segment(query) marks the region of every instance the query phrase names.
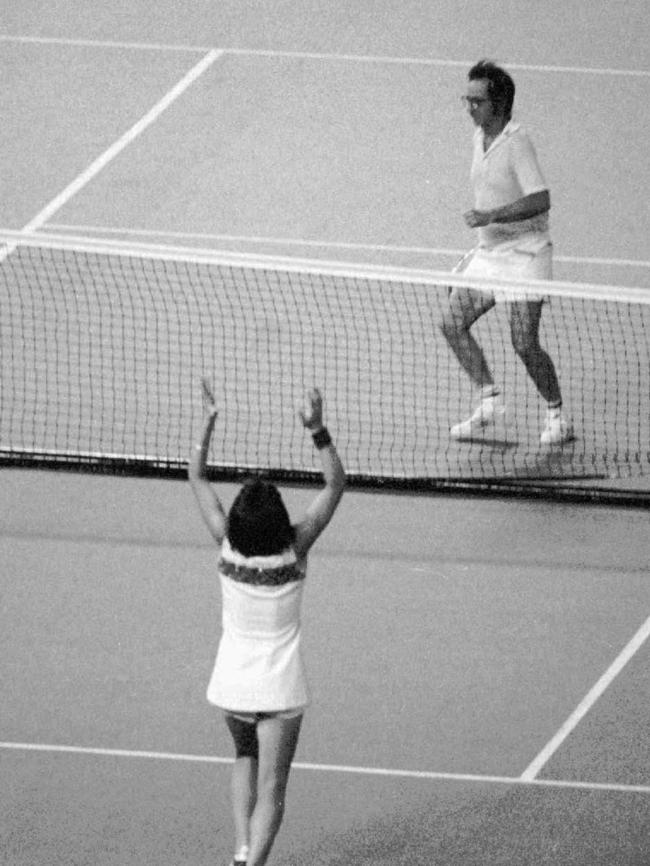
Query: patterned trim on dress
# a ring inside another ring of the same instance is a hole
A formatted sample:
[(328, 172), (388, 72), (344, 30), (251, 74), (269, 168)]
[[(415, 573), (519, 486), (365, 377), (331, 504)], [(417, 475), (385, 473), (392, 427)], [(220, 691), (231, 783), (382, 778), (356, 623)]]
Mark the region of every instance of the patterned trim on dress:
[(278, 586), (304, 579), (305, 575), (304, 571), (296, 562), (273, 568), (260, 568), (237, 564), (221, 556), (219, 563), (219, 569), (222, 574), (238, 582), (259, 586)]
[(280, 586), (305, 579), (305, 562), (298, 562), (294, 549), (290, 548), (281, 553), (268, 556), (260, 556), (246, 557), (231, 547), (226, 537), (222, 544), (219, 566), (220, 573), (238, 582), (256, 586)]

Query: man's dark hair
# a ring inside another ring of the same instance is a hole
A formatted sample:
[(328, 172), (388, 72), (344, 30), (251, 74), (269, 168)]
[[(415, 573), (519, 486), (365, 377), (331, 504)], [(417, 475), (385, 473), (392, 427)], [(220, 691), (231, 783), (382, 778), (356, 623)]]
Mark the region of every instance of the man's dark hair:
[(508, 120), (511, 116), (515, 93), (515, 85), (511, 76), (503, 69), (491, 61), (485, 59), (480, 61), (471, 68), (467, 77), (471, 81), (484, 79), (488, 81), (488, 95), (495, 111), (503, 110), (504, 114)]

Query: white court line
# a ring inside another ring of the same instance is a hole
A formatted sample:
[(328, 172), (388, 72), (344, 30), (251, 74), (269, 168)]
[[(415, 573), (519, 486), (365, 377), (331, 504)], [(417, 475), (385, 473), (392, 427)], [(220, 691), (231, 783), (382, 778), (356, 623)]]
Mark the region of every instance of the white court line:
[[(148, 127), (220, 56), (220, 52), (212, 51), (205, 56), (148, 112), (110, 147), (94, 161), (74, 180), (23, 227), (22, 232), (29, 233), (41, 228), (53, 214), (59, 210)], [(15, 244), (9, 244), (0, 248), (0, 262), (4, 261), (16, 248)]]
[(95, 160), (74, 180), (22, 228), (25, 233), (34, 231), (43, 226), (45, 222), (85, 186), (143, 132), (185, 91), (222, 55), (214, 49), (207, 54), (136, 123)]
[[(650, 794), (650, 785), (607, 783), (597, 783), (567, 780), (533, 779), (493, 775), (469, 774), (394, 769), (344, 765), (334, 765), (299, 762), (293, 762), (292, 769), (319, 772), (326, 772), (399, 778), (512, 785), (532, 785), (540, 787), (557, 787), (567, 789), (578, 789)], [(0, 749), (31, 752), (76, 754), (89, 756), (160, 760), (179, 762), (226, 765), (233, 763), (233, 759), (219, 756), (105, 748), (79, 747), (63, 745), (11, 742), (0, 742)]]
[[(367, 63), (416, 65), (459, 68), (467, 69), (474, 65), (475, 60), (453, 60), (441, 58), (402, 57), (376, 55), (362, 55), (268, 50), (226, 49), (227, 54), (260, 56)], [(502, 65), (509, 69), (547, 73), (565, 73), (612, 76), (650, 77), (650, 71), (646, 70), (588, 67), (577, 67), (565, 65), (523, 64), (504, 61)]]
[[(196, 240), (223, 243), (237, 243), (266, 244), (272, 246), (288, 246), (359, 251), (411, 254), (457, 257), (468, 251), (465, 249), (355, 243), (320, 240), (206, 233), (135, 229), (90, 225), (69, 224), (48, 222), (44, 230), (78, 233), (89, 233), (106, 236), (113, 234), (151, 238), (173, 238), (187, 241)], [(600, 257), (562, 256), (555, 255), (555, 261), (567, 263), (605, 265), (624, 267), (650, 268), (650, 260), (624, 259)]]
[(83, 47), (127, 50), (190, 53), (200, 53), (204, 54), (213, 49), (208, 46), (198, 46), (156, 43), (129, 42), (110, 40), (96, 40), (77, 38), (70, 38), (0, 35), (0, 42), (5, 42), (21, 44), (48, 45), (57, 45), (73, 47)]
[[(383, 64), (470, 68), (476, 60), (455, 60), (440, 58), (412, 57), (402, 57), (386, 55), (362, 55), (319, 52), (303, 52), (286, 50), (235, 48), (221, 46), (217, 49), (222, 53), (231, 55), (316, 60)], [(213, 49), (209, 46), (179, 45), (60, 38), (1, 35), (0, 41), (33, 44), (67, 45), (71, 46), (161, 51), (192, 52), (204, 52)], [(564, 73), (611, 76), (650, 77), (650, 70), (623, 69), (610, 67), (584, 67), (565, 65), (551, 65), (515, 63), (503, 62), (509, 69), (550, 73)]]
[(627, 663), (641, 647), (650, 634), (650, 616), (648, 618), (605, 672), (554, 736), (521, 775), (522, 781), (533, 781), (540, 771), (622, 670)]

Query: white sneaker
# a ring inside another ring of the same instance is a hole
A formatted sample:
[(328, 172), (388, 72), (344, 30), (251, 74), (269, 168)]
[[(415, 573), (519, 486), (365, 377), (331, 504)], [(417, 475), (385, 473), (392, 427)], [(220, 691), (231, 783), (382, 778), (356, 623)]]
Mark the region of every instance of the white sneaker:
[(235, 855), (231, 863), (231, 866), (246, 866), (249, 850), (248, 846), (243, 846)]
[(500, 398), (496, 397), (491, 397), (483, 399), (472, 415), (466, 420), (451, 427), (450, 434), (451, 438), (459, 440), (473, 439), (487, 427), (504, 418), (505, 412), (505, 408)]
[(574, 439), (574, 432), (572, 424), (565, 417), (560, 411), (548, 410), (546, 418), (546, 423), (540, 437), (541, 444), (546, 445), (553, 445), (562, 444)]

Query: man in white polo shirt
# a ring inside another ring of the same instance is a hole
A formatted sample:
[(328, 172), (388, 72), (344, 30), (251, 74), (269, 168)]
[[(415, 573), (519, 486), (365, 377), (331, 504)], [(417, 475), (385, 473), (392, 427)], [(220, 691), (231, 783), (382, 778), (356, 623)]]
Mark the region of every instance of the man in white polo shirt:
[[(464, 260), (459, 270), (470, 276), (511, 279), (552, 279), (552, 247), (548, 227), (550, 195), (538, 164), (534, 148), (525, 130), (511, 119), (515, 85), (509, 74), (489, 61), (481, 61), (469, 71), (467, 94), (463, 99), (476, 127), (471, 175), (475, 207), (463, 216), (467, 225), (478, 230), (478, 245)], [(539, 343), (539, 327), (543, 301), (541, 297), (522, 294), (505, 289), (492, 293), (454, 287), (440, 326), (461, 365), (482, 395), (479, 405), (468, 419), (453, 426), (450, 432), (454, 439), (472, 439), (503, 416), (505, 411), (502, 399), (482, 350), (470, 332), (470, 327), (498, 301), (507, 303), (513, 347), (547, 405), (546, 422), (539, 438), (544, 445), (560, 444), (573, 438), (573, 429), (562, 411), (562, 399), (554, 363)]]

